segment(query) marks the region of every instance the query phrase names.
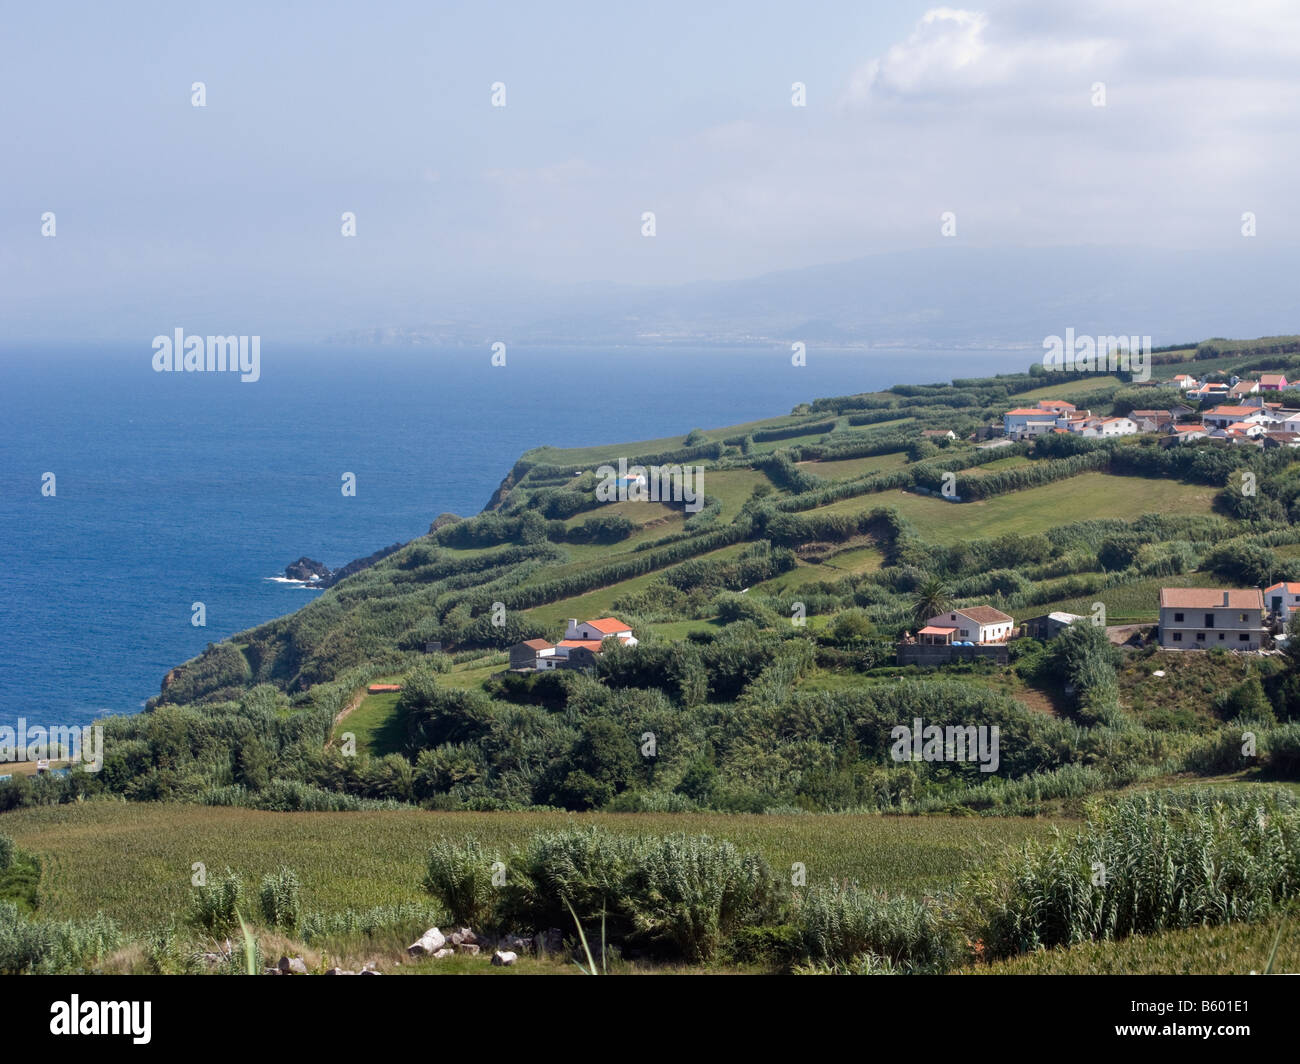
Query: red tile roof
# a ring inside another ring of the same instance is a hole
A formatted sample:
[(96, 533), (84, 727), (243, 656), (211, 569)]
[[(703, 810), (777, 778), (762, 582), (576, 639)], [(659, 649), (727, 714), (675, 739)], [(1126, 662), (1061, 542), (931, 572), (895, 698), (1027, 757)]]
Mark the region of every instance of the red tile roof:
[(1013, 618), (1009, 615), (990, 606), (985, 605), (958, 609), (957, 612), (981, 624), (989, 624), (1007, 622), (1012, 622)]
[(1259, 588), (1242, 589), (1170, 588), (1162, 588), (1160, 594), (1160, 606), (1193, 609), (1227, 608), (1234, 609), (1263, 609), (1263, 595)]
[(599, 631), (605, 634), (613, 634), (622, 631), (629, 631), (632, 627), (616, 618), (610, 617), (587, 621), (586, 625)]
[(603, 644), (603, 640), (572, 640), (566, 639), (557, 644), (558, 647), (573, 648), (585, 648), (597, 652), (601, 651)]
[(949, 615), (956, 614), (967, 618), (981, 625), (1014, 622), (1012, 617), (990, 606), (978, 606), (959, 608), (948, 611)]

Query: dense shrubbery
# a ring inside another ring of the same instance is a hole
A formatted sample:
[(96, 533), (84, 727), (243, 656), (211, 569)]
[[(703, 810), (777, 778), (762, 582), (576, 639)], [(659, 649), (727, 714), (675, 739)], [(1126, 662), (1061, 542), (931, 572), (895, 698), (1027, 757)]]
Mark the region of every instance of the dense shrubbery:
[(101, 915), (80, 921), (42, 922), (24, 916), (15, 904), (0, 899), (0, 974), (61, 974), (92, 970), (95, 964), (120, 944), (122, 936), (115, 923)]
[(711, 958), (727, 936), (743, 926), (762, 923), (775, 913), (779, 895), (776, 877), (760, 856), (740, 853), (732, 843), (701, 836), (676, 835), (660, 837), (615, 834), (600, 828), (534, 834), (525, 847), (497, 857), (508, 864), (504, 887), (494, 888), (489, 881), (492, 859), (476, 841), (438, 843), (430, 853), (426, 887), (456, 919), (475, 920), (473, 926), (522, 929), (573, 926), (573, 913), (590, 934), (604, 924), (606, 941), (695, 961)]
[(1030, 846), (1004, 870), (988, 870), (979, 878), (976, 893), (983, 915), (983, 942), (993, 956), (1166, 930), (1258, 919), (1300, 894), (1300, 812), (1294, 798), (1284, 792), (1192, 789), (1142, 793), (1096, 804), (1084, 830), (1048, 846)]
[(832, 885), (810, 888), (799, 904), (796, 918), (804, 955), (813, 962), (825, 962), (838, 971), (849, 970), (849, 966), (867, 957), (883, 959), (891, 971), (918, 973), (941, 973), (959, 961), (961, 943), (954, 926), (932, 903), (903, 895), (894, 897), (853, 885)]

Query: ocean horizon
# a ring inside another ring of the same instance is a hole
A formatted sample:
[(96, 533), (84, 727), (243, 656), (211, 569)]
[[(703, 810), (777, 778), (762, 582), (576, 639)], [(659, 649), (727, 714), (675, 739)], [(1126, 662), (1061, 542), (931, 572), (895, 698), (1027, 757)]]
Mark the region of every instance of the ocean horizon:
[[(334, 568), (394, 543), (424, 535), (438, 513), (479, 513), (520, 454), (538, 445), (575, 446), (664, 437), (782, 414), (817, 397), (1025, 369), (1035, 359), (1031, 351), (809, 350), (805, 367), (791, 366), (789, 346), (622, 349), (509, 347), (505, 367), (492, 366), (490, 349), (277, 345), (263, 338), (259, 381), (241, 382), (237, 373), (155, 373), (149, 345), (12, 346), (0, 351), (4, 385), (0, 393), (0, 526), (10, 550), (0, 580), (0, 724), (81, 725), (104, 715), (136, 712), (157, 692), (165, 672), (232, 634), (292, 612), (318, 591), (284, 580), (284, 567), (304, 554)], [(356, 475), (355, 497), (340, 492), (344, 473)], [(191, 624), (195, 603), (203, 603), (206, 626)], [(55, 474), (53, 497), (41, 493), (46, 473)]]

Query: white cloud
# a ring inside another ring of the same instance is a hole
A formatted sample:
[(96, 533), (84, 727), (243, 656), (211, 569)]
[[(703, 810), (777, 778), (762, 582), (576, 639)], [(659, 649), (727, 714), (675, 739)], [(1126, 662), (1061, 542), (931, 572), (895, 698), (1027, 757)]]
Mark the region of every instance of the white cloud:
[(852, 75), (847, 94), (849, 102), (861, 104), (876, 98), (949, 96), (975, 90), (1014, 87), (1029, 82), (1075, 77), (1113, 63), (1122, 47), (1116, 42), (1092, 36), (1061, 40), (1047, 34), (1007, 33), (1005, 24), (983, 12), (942, 7), (927, 11), (907, 39), (892, 46), (883, 56), (871, 60)]

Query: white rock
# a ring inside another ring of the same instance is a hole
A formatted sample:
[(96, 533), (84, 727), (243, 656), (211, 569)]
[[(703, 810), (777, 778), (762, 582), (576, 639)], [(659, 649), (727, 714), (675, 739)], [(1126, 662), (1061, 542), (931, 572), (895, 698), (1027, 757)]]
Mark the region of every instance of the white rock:
[(503, 951), (497, 950), (490, 961), (493, 966), (509, 966), (514, 964), (518, 959), (516, 953), (509, 951)]
[(429, 955), (443, 948), (446, 944), (446, 940), (437, 927), (429, 929), (414, 943), (407, 947), (408, 955), (414, 956)]

